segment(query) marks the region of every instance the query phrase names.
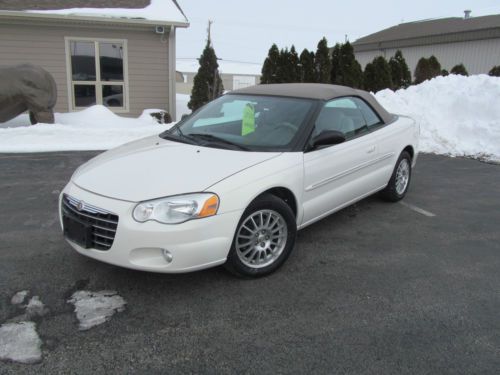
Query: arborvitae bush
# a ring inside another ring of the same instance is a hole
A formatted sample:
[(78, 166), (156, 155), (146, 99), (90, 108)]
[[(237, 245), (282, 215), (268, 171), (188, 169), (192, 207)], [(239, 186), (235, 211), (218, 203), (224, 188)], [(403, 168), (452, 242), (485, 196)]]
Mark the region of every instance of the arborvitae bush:
[(488, 74), (491, 76), (493, 76), (500, 77), (500, 64), (499, 66), (495, 66), (490, 70)]
[(414, 75), (415, 79), (414, 83), (417, 84), (421, 83), (426, 80), (431, 79), (438, 76), (443, 75), (443, 71), (439, 62), (433, 54), (429, 59), (423, 57), (419, 60), (415, 69)]
[(292, 46), (289, 55), (288, 63), (290, 67), (290, 78), (289, 82), (300, 82), (301, 80), (300, 70), (299, 63), (299, 56), (293, 44)]
[(389, 65), (386, 59), (382, 55), (374, 58), (372, 62), (368, 64), (365, 68), (364, 77), (364, 88), (369, 91), (376, 92), (388, 88), (392, 88), (393, 85), (391, 77), (391, 70)]
[(280, 50), (278, 62), (278, 67), (276, 75), (276, 83), (285, 83), (290, 82), (290, 75), (289, 54), (288, 48), (285, 48)]
[(451, 69), (450, 73), (453, 74), (467, 76), (469, 75), (464, 65), (462, 63), (456, 65)]
[(208, 40), (206, 45), (199, 60), (200, 66), (197, 73), (194, 78), (192, 91), (189, 103), (188, 104), (188, 108), (194, 111), (210, 101), (222, 95), (224, 88), (218, 70), (218, 66), (216, 54), (209, 40)]
[(336, 84), (343, 85), (355, 88), (361, 88), (363, 83), (363, 74), (361, 66), (355, 58), (352, 45), (348, 42), (341, 45), (336, 44), (332, 52), (331, 82)]
[(393, 84), (393, 89), (395, 90), (408, 87), (411, 83), (411, 73), (401, 51), (397, 50), (394, 56), (389, 59), (389, 64), (391, 71), (391, 76)]
[(442, 69), (440, 64), (436, 57), (433, 55), (427, 60), (429, 61), (429, 65), (432, 77), (436, 77), (441, 75), (441, 73)]
[(331, 67), (331, 63), (327, 41), (325, 37), (324, 37), (318, 42), (315, 58), (316, 81), (320, 83), (329, 83), (330, 81)]
[(376, 78), (376, 73), (375, 68), (372, 62), (369, 62), (365, 67), (364, 74), (363, 72), (364, 77), (363, 79), (364, 85), (364, 89), (368, 91), (373, 91), (372, 87), (374, 86), (375, 76)]
[(305, 48), (300, 55), (299, 61), (300, 67), (300, 78), (301, 82), (312, 83), (316, 81), (315, 78), (314, 52), (310, 52)]
[(427, 80), (432, 78), (431, 67), (430, 69), (429, 61), (427, 58), (421, 57), (417, 63), (414, 74), (414, 82), (415, 84), (419, 84)]
[(332, 50), (331, 59), (331, 67), (332, 65), (330, 77), (331, 83), (336, 84), (340, 73), (341, 55), (341, 45), (340, 43), (336, 43)]
[(278, 48), (276, 44), (273, 44), (269, 50), (268, 55), (263, 64), (262, 73), (260, 81), (264, 84), (271, 83), (278, 83), (278, 69), (280, 61), (280, 53)]

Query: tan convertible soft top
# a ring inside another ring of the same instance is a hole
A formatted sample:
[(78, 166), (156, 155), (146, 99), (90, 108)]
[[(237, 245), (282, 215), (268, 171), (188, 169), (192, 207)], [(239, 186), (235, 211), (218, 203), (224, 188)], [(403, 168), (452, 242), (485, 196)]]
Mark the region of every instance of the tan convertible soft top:
[(356, 96), (365, 100), (379, 115), (385, 123), (391, 122), (395, 116), (385, 110), (378, 102), (373, 95), (365, 91), (355, 89), (345, 86), (325, 84), (315, 83), (285, 83), (283, 84), (263, 84), (236, 90), (227, 93), (227, 95), (236, 95), (240, 94), (259, 95), (279, 96), (325, 100), (329, 100), (340, 97), (351, 96)]

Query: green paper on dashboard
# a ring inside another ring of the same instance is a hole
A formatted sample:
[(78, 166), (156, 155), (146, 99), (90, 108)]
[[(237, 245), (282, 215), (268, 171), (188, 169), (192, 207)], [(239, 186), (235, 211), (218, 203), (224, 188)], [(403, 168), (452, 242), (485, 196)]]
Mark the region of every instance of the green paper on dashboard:
[(241, 135), (244, 136), (248, 134), (253, 133), (255, 130), (255, 110), (252, 104), (249, 103), (245, 105), (243, 112), (242, 126), (242, 130)]

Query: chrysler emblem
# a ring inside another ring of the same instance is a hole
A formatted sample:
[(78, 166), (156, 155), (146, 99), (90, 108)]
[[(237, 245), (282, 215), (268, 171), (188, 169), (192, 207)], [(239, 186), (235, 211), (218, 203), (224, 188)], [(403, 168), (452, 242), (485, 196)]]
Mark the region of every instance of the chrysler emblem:
[(76, 207), (79, 211), (83, 210), (85, 208), (85, 204), (84, 201), (80, 201), (80, 203), (79, 201)]

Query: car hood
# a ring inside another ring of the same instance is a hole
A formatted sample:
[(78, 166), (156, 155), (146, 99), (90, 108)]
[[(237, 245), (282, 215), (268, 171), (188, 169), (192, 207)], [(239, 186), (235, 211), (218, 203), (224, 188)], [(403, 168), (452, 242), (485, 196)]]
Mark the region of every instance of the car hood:
[(135, 202), (167, 196), (195, 192), (203, 191), (218, 182), (240, 171), (280, 155), (280, 153), (264, 152), (249, 152), (205, 147), (165, 140), (156, 135), (126, 144), (97, 156), (79, 168), (72, 177), (72, 182), (81, 188), (97, 194), (117, 199)]

